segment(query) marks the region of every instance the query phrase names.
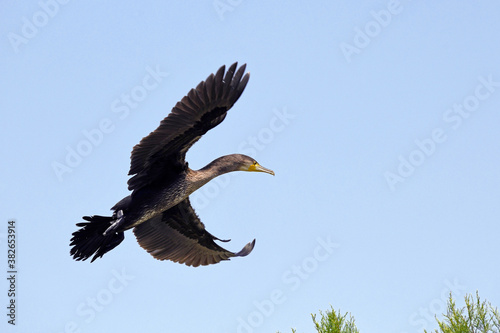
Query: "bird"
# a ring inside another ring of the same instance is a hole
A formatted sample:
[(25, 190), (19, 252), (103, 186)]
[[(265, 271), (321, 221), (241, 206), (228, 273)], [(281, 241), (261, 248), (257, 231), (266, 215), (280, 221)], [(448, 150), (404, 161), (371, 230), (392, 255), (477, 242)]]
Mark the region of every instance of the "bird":
[(192, 170), (185, 159), (187, 151), (208, 131), (220, 124), (225, 118), (228, 111), (240, 97), (249, 80), (250, 73), (245, 74), (246, 64), (239, 67), (237, 62), (227, 68), (223, 66), (214, 74), (209, 75), (177, 103), (156, 129), (144, 138), (132, 148), (128, 185), (131, 194), (121, 200), (111, 208), (113, 212), (111, 216), (96, 215), (83, 217), (84, 222), (77, 223), (78, 230), (72, 234), (70, 254), (76, 261), (86, 260), (92, 257), (91, 262), (117, 247), (124, 239), (124, 232), (131, 228), (140, 246), (157, 260), (168, 260), (193, 267), (215, 264), (233, 257), (247, 256), (255, 247), (255, 239), (247, 244), (238, 252), (234, 253), (223, 248), (215, 241), (228, 242), (229, 240), (220, 239), (208, 232), (190, 203), (189, 196), (195, 191), (216, 177), (233, 171), (265, 172), (274, 176), (274, 171), (263, 167), (254, 158), (240, 154), (233, 154), (220, 157), (198, 170)]

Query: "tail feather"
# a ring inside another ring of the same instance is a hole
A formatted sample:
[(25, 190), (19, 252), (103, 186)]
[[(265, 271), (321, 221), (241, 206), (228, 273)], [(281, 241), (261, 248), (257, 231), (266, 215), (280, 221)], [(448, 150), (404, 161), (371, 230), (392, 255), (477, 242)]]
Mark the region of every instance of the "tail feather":
[(76, 223), (76, 225), (81, 228), (72, 234), (70, 246), (72, 246), (70, 253), (76, 261), (86, 260), (94, 255), (91, 261), (92, 262), (117, 246), (124, 240), (124, 232), (117, 232), (107, 233), (105, 237), (103, 234), (114, 221), (114, 217), (108, 217), (95, 215), (93, 216), (84, 216), (83, 219), (89, 222)]

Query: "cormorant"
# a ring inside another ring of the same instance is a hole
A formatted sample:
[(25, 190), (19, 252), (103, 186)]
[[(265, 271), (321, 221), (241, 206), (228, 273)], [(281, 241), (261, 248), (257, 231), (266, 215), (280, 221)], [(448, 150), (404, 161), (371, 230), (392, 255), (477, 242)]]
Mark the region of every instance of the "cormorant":
[(241, 95), (249, 79), (249, 73), (243, 75), (247, 65), (242, 66), (236, 71), (237, 63), (233, 63), (226, 72), (224, 66), (201, 82), (176, 104), (169, 115), (162, 120), (158, 128), (140, 141), (132, 150), (129, 175), (133, 175), (128, 181), (128, 189), (133, 192), (112, 207), (113, 214), (109, 217), (95, 215), (82, 217), (87, 222), (77, 223), (81, 228), (72, 234), (70, 255), (76, 260), (85, 260), (93, 256), (91, 262), (113, 249), (123, 241), (125, 231), (132, 228), (139, 244), (155, 258), (161, 260), (170, 260), (190, 266), (209, 265), (234, 257), (247, 255), (253, 250), (255, 240), (249, 243), (239, 252), (233, 253), (216, 244), (215, 240), (224, 241), (214, 236), (207, 231), (189, 202), (189, 195), (217, 176), (234, 171), (255, 171), (268, 173), (274, 175), (273, 171), (260, 166), (254, 159), (246, 155), (236, 154), (219, 157), (200, 170), (191, 170), (185, 160), (186, 152), (200, 137), (223, 121), (228, 111)]

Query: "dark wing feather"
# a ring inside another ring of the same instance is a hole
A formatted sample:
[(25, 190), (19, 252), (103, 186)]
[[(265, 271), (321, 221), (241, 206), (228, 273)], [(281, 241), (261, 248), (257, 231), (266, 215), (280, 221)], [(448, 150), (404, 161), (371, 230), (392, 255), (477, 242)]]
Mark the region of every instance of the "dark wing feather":
[(186, 168), (185, 155), (187, 151), (200, 137), (223, 121), (227, 112), (240, 97), (249, 79), (249, 73), (243, 76), (246, 65), (241, 66), (235, 73), (237, 62), (229, 67), (226, 74), (224, 65), (215, 74), (211, 74), (206, 80), (201, 82), (176, 104), (169, 115), (162, 120), (159, 127), (141, 140), (133, 149), (131, 156), (131, 164), (129, 175), (135, 175), (128, 180), (129, 190), (135, 190), (152, 183), (161, 178), (175, 177), (180, 172)]
[(253, 249), (255, 241), (248, 243), (239, 253), (234, 253), (227, 250), (216, 244), (214, 240), (222, 241), (208, 232), (194, 211), (188, 199), (187, 199), (159, 215), (139, 225), (134, 228), (134, 233), (140, 245), (154, 257), (160, 260), (170, 260), (190, 266), (194, 266), (214, 264), (232, 257), (245, 256), (249, 254)]

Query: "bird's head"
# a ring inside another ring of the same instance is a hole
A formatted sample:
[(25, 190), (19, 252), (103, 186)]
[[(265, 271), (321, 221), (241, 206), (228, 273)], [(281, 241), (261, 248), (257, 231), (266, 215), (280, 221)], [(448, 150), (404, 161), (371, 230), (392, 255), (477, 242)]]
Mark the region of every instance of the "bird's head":
[(256, 160), (248, 156), (240, 154), (236, 154), (232, 155), (234, 158), (236, 163), (238, 163), (238, 169), (239, 171), (260, 172), (264, 172), (270, 174), (274, 176), (275, 175), (274, 171), (271, 170), (261, 166)]
[(274, 175), (274, 171), (263, 167), (254, 159), (248, 156), (240, 154), (232, 154), (230, 155), (222, 156), (213, 161), (201, 170), (205, 170), (211, 174), (212, 178), (229, 172), (238, 171), (243, 171), (264, 172), (269, 174)]

